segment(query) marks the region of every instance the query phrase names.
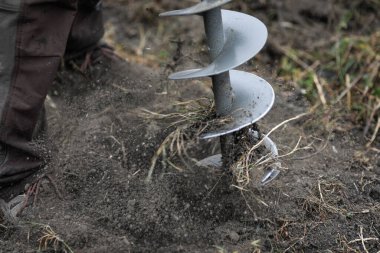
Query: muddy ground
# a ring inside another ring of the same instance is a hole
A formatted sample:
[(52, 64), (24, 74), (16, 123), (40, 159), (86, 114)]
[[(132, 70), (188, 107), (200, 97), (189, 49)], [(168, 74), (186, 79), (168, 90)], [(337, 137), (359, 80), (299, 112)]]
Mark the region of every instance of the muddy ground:
[[(145, 182), (153, 155), (170, 130), (168, 121), (141, 117), (141, 108), (156, 112), (174, 112), (174, 103), (212, 95), (209, 80), (170, 82), (166, 80), (167, 73), (194, 65), (204, 65), (206, 57), (201, 20), (188, 21), (191, 17), (167, 20), (157, 20), (156, 13), (187, 5), (192, 1), (107, 1), (104, 7), (107, 33), (105, 37), (128, 62), (110, 68), (106, 59), (84, 75), (69, 66), (61, 70), (46, 103), (49, 125), (49, 137), (52, 143), (52, 161), (47, 169), (55, 178), (63, 199), (59, 198), (51, 184), (46, 181), (36, 203), (23, 212), (18, 225), (0, 226), (0, 252), (240, 252), (380, 252), (380, 158), (375, 149), (366, 149), (361, 125), (353, 125), (351, 121), (332, 110), (325, 112), (318, 111), (282, 126), (272, 134), (283, 157), (281, 173), (278, 179), (263, 187), (254, 180), (242, 190), (236, 188), (234, 179), (218, 170), (193, 167), (180, 171), (158, 162), (151, 183)], [(261, 54), (244, 66), (245, 70), (258, 73), (274, 85), (277, 99), (272, 110), (259, 124), (262, 131), (268, 131), (283, 121), (307, 111), (311, 106), (298, 89), (276, 77), (276, 66), (279, 55), (278, 46), (283, 44), (298, 47), (329, 39), (334, 30), (333, 25), (345, 9), (337, 2), (287, 1), (279, 3), (272, 1), (238, 2), (227, 7), (251, 13), (260, 18), (269, 26), (270, 38), (268, 45)], [(196, 152), (198, 160), (219, 151), (212, 143), (201, 143)], [(46, 225), (50, 226), (57, 236), (48, 238)], [(368, 7), (362, 11), (367, 17), (374, 15)], [(379, 140), (375, 140), (372, 147), (379, 148)], [(377, 19), (368, 25), (376, 28)], [(360, 27), (352, 27), (359, 32), (366, 32)]]

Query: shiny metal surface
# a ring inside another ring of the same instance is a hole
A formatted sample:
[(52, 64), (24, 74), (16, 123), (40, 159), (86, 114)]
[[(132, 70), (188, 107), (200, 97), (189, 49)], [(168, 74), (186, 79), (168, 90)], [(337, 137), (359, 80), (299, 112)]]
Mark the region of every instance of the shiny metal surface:
[(220, 53), (212, 63), (203, 69), (195, 69), (183, 71), (171, 74), (169, 78), (174, 80), (177, 79), (183, 79), (205, 77), (219, 74), (239, 66), (255, 56), (263, 47), (267, 39), (268, 33), (264, 24), (259, 20), (251, 16), (237, 12), (225, 10), (222, 10), (222, 16), (225, 36), (225, 43)]
[(190, 15), (199, 14), (215, 8), (219, 7), (232, 1), (233, 0), (205, 0), (191, 7), (184, 9), (171, 11), (159, 14), (163, 17), (166, 16), (179, 16)]
[(273, 89), (270, 84), (260, 77), (250, 73), (234, 70), (230, 71), (231, 84), (235, 97), (232, 108), (231, 109), (227, 116), (233, 119), (230, 123), (225, 125), (220, 128), (202, 135), (201, 138), (207, 139), (235, 132), (257, 121), (267, 114), (273, 105), (275, 96)]

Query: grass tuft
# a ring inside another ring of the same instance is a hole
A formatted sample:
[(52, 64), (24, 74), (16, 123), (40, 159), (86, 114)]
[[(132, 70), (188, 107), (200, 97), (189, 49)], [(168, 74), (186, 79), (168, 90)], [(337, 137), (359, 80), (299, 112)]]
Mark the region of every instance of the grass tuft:
[(284, 56), (281, 61), (278, 74), (286, 80), (290, 81), (302, 91), (308, 99), (314, 103), (320, 102), (326, 107), (331, 107), (339, 104), (343, 106), (350, 115), (354, 123), (362, 123), (365, 135), (371, 134), (372, 142), (378, 133), (379, 128), (380, 102), (380, 32), (375, 32), (367, 36), (348, 35), (344, 35), (334, 40), (330, 43), (319, 48), (313, 48), (308, 51), (283, 48)]
[(54, 251), (56, 251), (61, 247), (64, 253), (65, 252), (74, 253), (74, 252), (62, 238), (48, 225), (44, 225), (42, 230), (43, 236), (39, 238), (39, 250), (46, 250), (49, 246), (49, 245), (53, 247)]
[(59, 234), (54, 231), (50, 225), (38, 223), (25, 223), (34, 226), (32, 227), (37, 227), (41, 230), (42, 236), (38, 239), (39, 245), (39, 252), (44, 251), (48, 251), (46, 250), (53, 249), (55, 252), (60, 251), (58, 252), (70, 253), (74, 253), (74, 252), (71, 248), (63, 239)]
[(199, 136), (211, 129), (222, 125), (230, 121), (230, 118), (217, 118), (216, 115), (214, 105), (212, 100), (208, 98), (200, 98), (202, 99), (192, 100), (184, 102), (180, 102), (175, 105), (176, 111), (168, 114), (154, 112), (144, 109), (140, 113), (140, 117), (147, 119), (166, 120), (171, 122), (168, 128), (169, 129), (169, 133), (160, 145), (152, 158), (150, 167), (146, 181), (150, 183), (157, 162), (160, 158), (164, 166), (168, 165), (177, 170), (183, 170), (181, 165), (175, 164), (174, 160), (180, 160), (182, 165), (187, 165), (187, 161), (197, 162), (198, 161), (189, 154), (189, 150), (194, 147), (199, 143)]
[(346, 195), (345, 190), (346, 190), (345, 186), (341, 183), (335, 180), (328, 181), (322, 180), (318, 180), (317, 184), (313, 187), (309, 194), (305, 199), (303, 205), (303, 209), (312, 214), (318, 214), (321, 219), (325, 219), (328, 214), (340, 214), (344, 216), (348, 215), (349, 211), (345, 207), (345, 199)]

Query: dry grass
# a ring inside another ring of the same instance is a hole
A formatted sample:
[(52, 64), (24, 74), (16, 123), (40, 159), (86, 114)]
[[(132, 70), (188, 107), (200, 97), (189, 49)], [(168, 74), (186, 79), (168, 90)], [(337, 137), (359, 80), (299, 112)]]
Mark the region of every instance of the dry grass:
[[(74, 253), (73, 249), (71, 248), (59, 234), (55, 232), (51, 226), (46, 224), (37, 223), (31, 222), (33, 223), (25, 223), (25, 225), (29, 225), (32, 227), (37, 228), (39, 229), (41, 234), (42, 234), (37, 241), (38, 241), (39, 245), (38, 252), (46, 251), (50, 250), (54, 250), (54, 252), (73, 253)], [(28, 232), (28, 240), (29, 238), (30, 234)]]
[(302, 138), (300, 137), (295, 146), (291, 150), (291, 151), (285, 154), (274, 156), (263, 148), (262, 145), (264, 142), (264, 138), (268, 137), (275, 131), (279, 129), (283, 126), (289, 123), (300, 119), (310, 114), (310, 112), (306, 112), (295, 116), (280, 123), (271, 129), (266, 135), (262, 136), (260, 140), (257, 140), (255, 145), (246, 147), (246, 152), (242, 154), (240, 158), (234, 163), (232, 167), (232, 171), (236, 180), (237, 185), (235, 187), (243, 190), (252, 182), (257, 178), (257, 172), (263, 172), (267, 168), (275, 167), (281, 170), (281, 162), (280, 162), (283, 158), (291, 156), (298, 151), (301, 150), (309, 149), (309, 146), (300, 147), (301, 140)]
[(44, 225), (42, 231), (43, 235), (39, 238), (39, 251), (48, 249), (49, 245), (53, 247), (54, 251), (57, 251), (60, 247), (63, 252), (75, 253), (74, 252), (64, 240), (48, 225)]
[(343, 252), (353, 252), (357, 253), (362, 252), (368, 253), (371, 252), (375, 252), (368, 249), (368, 243), (373, 242), (377, 244), (380, 240), (378, 237), (370, 236), (366, 237), (364, 234), (364, 230), (363, 226), (359, 226), (358, 238), (349, 241), (346, 236), (338, 235), (338, 241), (341, 247)]
[(313, 215), (318, 214), (319, 218), (324, 219), (330, 214), (339, 214), (343, 216), (347, 216), (353, 213), (347, 208), (346, 198), (347, 199), (345, 191), (347, 187), (342, 183), (336, 180), (318, 180), (317, 184), (312, 188), (308, 196), (304, 200), (302, 207), (304, 210)]
[(338, 36), (331, 42), (320, 48), (311, 48), (312, 52), (296, 50), (285, 47), (280, 47), (281, 51), (284, 55), (281, 62), (279, 73), (280, 76), (293, 83), (299, 88), (303, 90), (306, 95), (311, 101), (320, 103), (324, 108), (335, 107), (339, 106), (351, 114), (351, 118), (356, 122), (361, 122), (363, 126), (363, 134), (369, 138), (367, 145), (369, 147), (375, 140), (378, 135), (380, 126), (380, 88), (378, 84), (380, 81), (380, 55), (379, 50), (380, 32), (375, 32), (367, 36), (345, 35)]
[(219, 246), (214, 246), (214, 247), (218, 253), (230, 253), (228, 252), (234, 253), (247, 252), (256, 253), (260, 253), (262, 252), (261, 248), (262, 248), (261, 244), (261, 240), (259, 239), (251, 241), (249, 246), (246, 247), (250, 249), (249, 250), (248, 252), (246, 248), (244, 251), (235, 250), (231, 251), (229, 251), (223, 247)]
[[(217, 118), (215, 113), (213, 101), (207, 98), (201, 98), (203, 99), (192, 100), (175, 104), (176, 111), (171, 113), (160, 113), (154, 112), (144, 109), (140, 111), (139, 116), (146, 119), (153, 120), (170, 121), (168, 128), (170, 131), (169, 133), (160, 145), (152, 158), (150, 167), (146, 181), (150, 182), (158, 160), (161, 159), (163, 165), (172, 167), (177, 170), (183, 170), (182, 165), (188, 165), (188, 161), (198, 161), (189, 154), (189, 150), (193, 147), (197, 146), (199, 142), (199, 136), (203, 133), (212, 128), (222, 125), (230, 120), (229, 118)], [(181, 165), (177, 165), (172, 161), (180, 159)]]
[(335, 181), (318, 180), (317, 184), (313, 187), (308, 196), (304, 199), (303, 208), (305, 210), (309, 213), (314, 213), (319, 214), (320, 218), (325, 219), (329, 213), (347, 215), (349, 211), (345, 207), (346, 198), (345, 193), (346, 188), (341, 182)]

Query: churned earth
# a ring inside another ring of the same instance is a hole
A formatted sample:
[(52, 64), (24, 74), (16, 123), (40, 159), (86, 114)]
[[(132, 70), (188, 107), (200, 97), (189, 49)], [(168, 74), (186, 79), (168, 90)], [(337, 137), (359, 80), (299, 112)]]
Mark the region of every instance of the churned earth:
[[(333, 109), (326, 111), (313, 109), (300, 90), (275, 76), (276, 62), (279, 46), (287, 38), (275, 33), (279, 28), (269, 22), (277, 8), (283, 8), (281, 19), (295, 21), (301, 31), (288, 35), (292, 45), (303, 44), (297, 36), (304, 29), (315, 30), (320, 38), (329, 36), (329, 32), (322, 27), (330, 13), (320, 4), (301, 1), (295, 9), (293, 1), (284, 1), (282, 6), (261, 0), (254, 4), (238, 1), (228, 7), (251, 13), (270, 23), (270, 42), (263, 52), (242, 68), (257, 74), (269, 81), (275, 89), (276, 101), (272, 111), (258, 123), (263, 132), (267, 132), (281, 123), (306, 112), (310, 113), (282, 125), (270, 136), (278, 144), (282, 165), (280, 176), (268, 185), (262, 186), (254, 180), (241, 189), (230, 175), (214, 169), (183, 166), (183, 170), (166, 165), (159, 159), (150, 182), (146, 181), (153, 156), (171, 129), (171, 120), (142, 116), (145, 109), (162, 114), (176, 111), (175, 103), (213, 96), (207, 79), (176, 82), (166, 80), (168, 73), (195, 65), (207, 65), (207, 60), (201, 20), (196, 18), (192, 23), (187, 18), (157, 20), (157, 12), (188, 6), (191, 1), (105, 1), (105, 17), (107, 32), (105, 38), (127, 62), (110, 65), (108, 58), (94, 65), (84, 74), (69, 64), (61, 69), (46, 103), (49, 126), (48, 133), (51, 145), (52, 160), (47, 169), (54, 177), (63, 199), (59, 198), (51, 182), (45, 181), (36, 203), (24, 211), (17, 225), (8, 224), (0, 225), (0, 252), (324, 252), (380, 252), (380, 158), (376, 149), (365, 149), (366, 139), (362, 137), (362, 126), (356, 125)], [(200, 142), (194, 153), (200, 159), (218, 152), (218, 145)], [(374, 140), (373, 146), (379, 148), (379, 140)]]

